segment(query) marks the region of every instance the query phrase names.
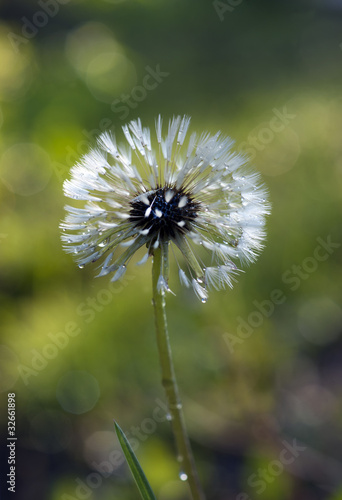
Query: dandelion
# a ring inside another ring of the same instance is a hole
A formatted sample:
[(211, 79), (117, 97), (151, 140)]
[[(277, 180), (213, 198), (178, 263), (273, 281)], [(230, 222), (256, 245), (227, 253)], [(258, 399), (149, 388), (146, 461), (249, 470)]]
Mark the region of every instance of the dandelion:
[(170, 291), (167, 272), (169, 247), (171, 248), (177, 263), (180, 283), (191, 288), (204, 303), (208, 298), (208, 290), (232, 287), (235, 276), (239, 270), (236, 263), (249, 263), (255, 260), (263, 246), (265, 217), (269, 211), (266, 193), (260, 182), (258, 174), (249, 172), (245, 165), (246, 158), (232, 150), (233, 141), (219, 134), (213, 135), (192, 133), (186, 142), (190, 117), (175, 117), (169, 121), (166, 136), (162, 131), (162, 120), (160, 115), (156, 121), (155, 149), (152, 143), (150, 129), (142, 127), (140, 119), (133, 121), (123, 127), (126, 145), (118, 145), (114, 136), (106, 132), (99, 137), (98, 146), (85, 155), (71, 170), (71, 179), (64, 182), (64, 192), (67, 197), (86, 203), (80, 207), (66, 206), (67, 216), (61, 225), (66, 251), (73, 253), (80, 268), (91, 262), (101, 260), (100, 277), (111, 273), (113, 282), (120, 279), (126, 271), (128, 263), (139, 249), (145, 248), (145, 253), (138, 263), (143, 265), (158, 247), (162, 253), (158, 284), (159, 291)]
[(116, 281), (124, 275), (127, 265), (139, 249), (145, 250), (137, 264), (143, 264), (152, 256), (152, 273), (153, 301), (158, 349), (163, 383), (168, 403), (170, 421), (176, 442), (178, 461), (181, 468), (180, 478), (188, 483), (192, 500), (205, 500), (198, 477), (185, 424), (175, 376), (166, 321), (165, 296), (170, 289), (168, 283), (169, 251), (170, 247), (177, 263), (180, 284), (193, 289), (203, 303), (207, 300), (208, 290), (231, 287), (238, 271), (237, 263), (253, 262), (263, 247), (265, 218), (270, 209), (266, 193), (257, 174), (248, 170), (245, 157), (233, 151), (233, 141), (219, 133), (212, 135), (205, 133), (199, 136), (193, 132), (186, 142), (190, 119), (186, 117), (175, 117), (169, 121), (166, 136), (162, 131), (162, 120), (160, 115), (156, 121), (156, 136), (152, 143), (150, 129), (142, 127), (141, 120), (133, 121), (123, 127), (126, 145), (117, 145), (115, 137), (107, 132), (101, 135), (95, 148), (82, 158), (71, 170), (71, 179), (64, 182), (65, 195), (77, 201), (78, 206), (66, 206), (67, 216), (61, 225), (65, 251), (73, 253), (81, 269), (90, 262), (100, 261), (100, 276), (111, 274), (111, 280)]

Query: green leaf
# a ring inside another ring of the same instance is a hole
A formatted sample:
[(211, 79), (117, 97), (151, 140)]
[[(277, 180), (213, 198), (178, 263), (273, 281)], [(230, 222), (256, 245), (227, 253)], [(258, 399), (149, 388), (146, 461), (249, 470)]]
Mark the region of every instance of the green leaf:
[(117, 436), (128, 464), (138, 488), (141, 495), (144, 500), (157, 500), (146, 477), (139, 463), (137, 458), (132, 449), (124, 433), (118, 424), (114, 421), (115, 428)]

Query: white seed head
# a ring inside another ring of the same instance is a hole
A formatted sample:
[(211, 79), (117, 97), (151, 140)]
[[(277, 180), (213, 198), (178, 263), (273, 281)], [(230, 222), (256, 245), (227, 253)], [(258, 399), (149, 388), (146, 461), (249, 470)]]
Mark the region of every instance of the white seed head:
[[(207, 301), (209, 289), (231, 288), (239, 270), (234, 260), (244, 264), (254, 261), (262, 249), (265, 236), (265, 219), (270, 211), (266, 190), (261, 184), (257, 173), (249, 171), (246, 158), (233, 151), (233, 141), (219, 133), (212, 135), (208, 133), (187, 135), (190, 122), (190, 117), (173, 117), (168, 124), (166, 134), (163, 133), (163, 121), (160, 115), (156, 121), (157, 149), (153, 151), (150, 130), (142, 125), (139, 119), (122, 126), (126, 144), (119, 144), (114, 135), (106, 132), (99, 137), (98, 146), (85, 155), (71, 170), (71, 177), (64, 182), (64, 193), (68, 198), (83, 202), (83, 207), (66, 206), (66, 216), (61, 225), (64, 250), (73, 254), (80, 268), (92, 262), (101, 261), (99, 276), (113, 274), (112, 280), (116, 281), (124, 275), (128, 263), (142, 247), (147, 249), (138, 263), (143, 264), (160, 247), (163, 259), (167, 258), (167, 246), (172, 245), (179, 268), (179, 278), (182, 285), (191, 287), (202, 302)], [(166, 277), (161, 269), (158, 285), (160, 292), (170, 291)]]

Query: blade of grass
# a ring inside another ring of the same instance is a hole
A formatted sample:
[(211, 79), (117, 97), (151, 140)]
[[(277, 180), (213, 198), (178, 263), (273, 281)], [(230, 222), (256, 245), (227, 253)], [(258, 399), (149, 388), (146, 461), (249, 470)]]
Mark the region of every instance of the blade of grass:
[(133, 476), (143, 500), (157, 500), (146, 477), (139, 463), (137, 458), (132, 449), (124, 433), (118, 424), (114, 421), (115, 428), (117, 436), (126, 459)]

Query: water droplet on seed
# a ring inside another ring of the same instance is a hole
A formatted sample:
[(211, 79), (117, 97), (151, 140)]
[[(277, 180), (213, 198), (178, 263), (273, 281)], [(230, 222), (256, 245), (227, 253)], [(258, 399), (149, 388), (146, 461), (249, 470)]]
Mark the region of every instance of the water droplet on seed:
[(187, 474), (185, 472), (181, 471), (179, 475), (181, 481), (186, 481), (188, 478)]
[(202, 298), (201, 301), (202, 303), (206, 303), (207, 302), (207, 298)]
[(167, 413), (166, 416), (167, 421), (172, 421), (172, 415), (169, 413)]
[(79, 268), (82, 269), (86, 266), (83, 265), (82, 264), (78, 265)]

